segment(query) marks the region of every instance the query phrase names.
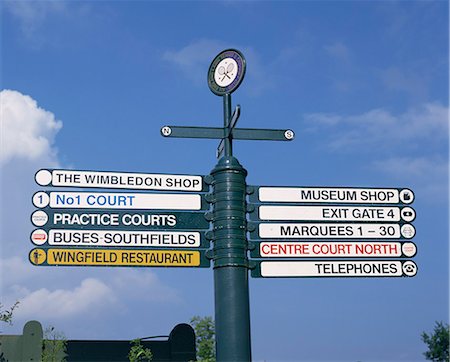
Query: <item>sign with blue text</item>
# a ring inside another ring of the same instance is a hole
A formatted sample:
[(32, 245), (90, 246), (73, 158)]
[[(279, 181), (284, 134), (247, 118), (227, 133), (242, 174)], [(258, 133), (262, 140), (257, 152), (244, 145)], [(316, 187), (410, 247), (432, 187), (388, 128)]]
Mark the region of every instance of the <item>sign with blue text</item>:
[(184, 194), (136, 193), (122, 193), (86, 192), (48, 192), (41, 191), (34, 194), (32, 200), (35, 207), (42, 208), (48, 207), (53, 208), (95, 209), (123, 209), (162, 210), (200, 210), (204, 207), (206, 207), (206, 203), (202, 203), (202, 198), (200, 194)]

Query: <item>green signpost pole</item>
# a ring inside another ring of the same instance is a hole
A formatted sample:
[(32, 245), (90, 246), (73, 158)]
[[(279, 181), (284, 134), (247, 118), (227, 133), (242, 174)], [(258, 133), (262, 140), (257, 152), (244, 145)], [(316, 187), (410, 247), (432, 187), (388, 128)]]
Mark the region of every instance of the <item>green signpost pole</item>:
[[(228, 136), (225, 140), (225, 156), (221, 158), (212, 172), (214, 192), (213, 197), (213, 238), (214, 246), (213, 250), (215, 297), (216, 357), (217, 361), (251, 361), (250, 324), (247, 247), (246, 230), (246, 184), (245, 180), (247, 172), (232, 154), (232, 140)], [(224, 97), (224, 130), (227, 130), (231, 116), (231, 95), (227, 93)]]
[(230, 155), (222, 157), (212, 171), (214, 192), (213, 227), (213, 239), (214, 245), (213, 252), (214, 268), (215, 302), (216, 350), (216, 361), (251, 361), (250, 334), (249, 292), (248, 283), (248, 267), (246, 229), (246, 184), (245, 179), (247, 172), (239, 163), (237, 159)]
[(232, 139), (252, 140), (291, 141), (294, 137), (293, 131), (284, 129), (257, 129), (235, 128), (240, 112), (240, 105), (232, 115), (231, 93), (240, 85), (244, 77), (246, 64), (245, 59), (238, 50), (228, 49), (218, 54), (211, 64), (208, 73), (208, 85), (213, 93), (223, 97), (224, 128), (204, 127), (165, 126), (160, 129), (163, 137), (221, 139), (218, 149), (218, 163), (211, 172), (209, 182), (214, 190), (208, 201), (213, 204), (213, 212), (207, 217), (212, 223), (212, 230), (209, 234), (214, 245), (207, 255), (214, 263), (216, 357), (217, 362), (236, 362), (251, 361), (250, 324), (249, 291), (248, 279), (249, 269), (246, 211), (247, 172), (233, 155)]

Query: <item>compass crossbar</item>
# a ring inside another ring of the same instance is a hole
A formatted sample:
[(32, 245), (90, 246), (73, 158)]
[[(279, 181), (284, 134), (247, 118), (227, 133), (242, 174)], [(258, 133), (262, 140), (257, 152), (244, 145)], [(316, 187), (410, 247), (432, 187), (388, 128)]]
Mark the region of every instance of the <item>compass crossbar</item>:
[(225, 130), (224, 128), (208, 127), (198, 127), (176, 126), (166, 126), (161, 129), (162, 135), (166, 137), (187, 138), (199, 138), (216, 139), (220, 139), (224, 138), (225, 134), (224, 135)]
[(287, 132), (293, 132), (286, 129), (262, 129), (240, 128), (236, 128), (232, 130), (232, 138), (239, 140), (261, 140), (284, 141), (289, 141), (294, 138)]

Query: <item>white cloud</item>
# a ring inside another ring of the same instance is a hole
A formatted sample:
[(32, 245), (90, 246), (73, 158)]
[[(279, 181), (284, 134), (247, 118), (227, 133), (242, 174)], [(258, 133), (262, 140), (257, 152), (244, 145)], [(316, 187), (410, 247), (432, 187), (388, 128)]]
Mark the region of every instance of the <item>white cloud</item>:
[(446, 176), (448, 169), (448, 162), (442, 159), (426, 157), (419, 157), (415, 158), (411, 157), (396, 157), (374, 162), (375, 168), (391, 174), (397, 177), (407, 177), (413, 179), (425, 174), (428, 177), (432, 179), (436, 177), (442, 178)]
[(163, 59), (176, 65), (180, 68), (186, 77), (198, 84), (201, 82), (202, 84), (206, 82), (206, 71), (210, 62), (212, 61), (213, 57), (226, 47), (222, 42), (206, 39), (201, 39), (186, 46), (179, 50), (166, 51), (163, 55)]
[(338, 151), (361, 155), (365, 153), (363, 169), (380, 172), (385, 175), (405, 182), (419, 190), (428, 199), (434, 201), (447, 200), (448, 188), (448, 152), (449, 112), (448, 108), (436, 102), (430, 102), (410, 109), (400, 114), (394, 114), (384, 109), (374, 109), (361, 114), (348, 116), (329, 113), (308, 114), (303, 118), (310, 132), (320, 132), (330, 148), (333, 152)]
[(420, 194), (418, 198), (422, 198), (428, 200), (447, 203), (448, 199), (449, 165), (448, 160), (434, 155), (429, 156), (413, 157), (394, 157), (383, 160), (378, 160), (373, 162), (374, 169), (407, 183), (412, 186), (416, 187), (420, 190)]
[(62, 122), (56, 119), (54, 114), (39, 107), (36, 101), (29, 96), (13, 90), (2, 90), (0, 94), (1, 143), (0, 165), (3, 165), (14, 159), (37, 160), (43, 160), (56, 166), (57, 162), (57, 152), (53, 144), (55, 136), (62, 126)]
[(66, 12), (68, 2), (55, 0), (39, 1), (24, 1), (10, 0), (4, 2), (5, 7), (19, 22), (20, 29), (26, 39), (33, 42), (35, 46), (43, 41), (37, 34), (38, 29), (40, 28), (48, 17), (56, 14)]
[(349, 61), (350, 57), (350, 52), (348, 48), (344, 43), (340, 42), (335, 42), (335, 43), (328, 45), (324, 46), (324, 49), (332, 58), (340, 60), (345, 62)]
[(251, 64), (251, 66), (247, 65), (246, 74), (246, 91), (252, 95), (256, 96), (273, 86), (274, 79), (270, 77), (271, 72), (270, 69), (280, 59), (275, 59), (270, 62), (263, 63), (255, 50), (249, 47), (226, 44), (220, 41), (205, 39), (201, 39), (190, 44), (177, 51), (167, 51), (162, 55), (163, 60), (167, 61), (176, 65), (183, 72), (184, 76), (199, 85), (204, 85), (206, 82), (206, 73), (210, 64), (216, 55), (225, 49), (234, 48), (240, 50), (246, 59), (247, 64)]
[(333, 149), (353, 149), (362, 145), (375, 145), (382, 146), (384, 150), (401, 146), (413, 145), (417, 142), (428, 141), (438, 142), (448, 139), (448, 108), (438, 103), (426, 103), (418, 107), (413, 108), (399, 115), (395, 115), (384, 109), (374, 109), (358, 115), (342, 116), (343, 115), (318, 113), (305, 115), (304, 119), (308, 126), (310, 131), (323, 131), (327, 129), (332, 129), (332, 137), (329, 141), (329, 146)]
[(30, 263), (25, 262), (23, 258), (16, 256), (13, 257), (0, 259), (0, 270), (5, 274), (7, 270), (7, 276), (5, 275), (2, 278), (2, 286), (6, 288), (6, 284), (10, 285), (14, 285), (26, 279), (31, 275), (30, 270), (32, 266)]
[(114, 275), (112, 282), (114, 289), (120, 291), (121, 294), (125, 295), (129, 298), (139, 300), (143, 300), (153, 302), (179, 302), (181, 299), (177, 291), (161, 283), (161, 282), (155, 273), (143, 270), (125, 269)]
[(53, 291), (46, 288), (42, 288), (24, 295), (20, 300), (20, 308), (17, 309), (17, 317), (21, 319), (34, 319), (61, 318), (79, 316), (91, 311), (91, 313), (115, 304), (117, 300), (112, 289), (101, 281), (93, 278), (83, 279), (80, 285), (73, 290), (65, 289), (57, 289)]

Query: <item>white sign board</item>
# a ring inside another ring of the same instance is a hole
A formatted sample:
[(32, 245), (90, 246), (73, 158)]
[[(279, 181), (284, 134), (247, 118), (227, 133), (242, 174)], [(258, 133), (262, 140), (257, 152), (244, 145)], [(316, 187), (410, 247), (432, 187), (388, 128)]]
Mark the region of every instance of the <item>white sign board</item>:
[(68, 170), (52, 170), (42, 169), (37, 172), (35, 176), (35, 182), (41, 186), (47, 186), (99, 188), (131, 189), (146, 190), (185, 191), (201, 191), (203, 186), (202, 176), (187, 175), (153, 174), (118, 172), (92, 171)]
[(382, 223), (376, 224), (350, 223), (261, 223), (258, 225), (260, 238), (285, 239), (378, 239), (398, 239), (402, 238), (411, 239), (415, 234), (415, 228), (410, 224), (405, 224), (401, 226), (398, 224), (386, 224)]
[(384, 277), (389, 277), (414, 276), (417, 272), (417, 267), (415, 263), (411, 261), (323, 261), (265, 261), (260, 264), (260, 276), (265, 277)]
[(408, 189), (380, 188), (343, 188), (337, 187), (333, 188), (317, 187), (258, 187), (258, 200), (261, 202), (280, 202), (303, 203), (355, 203), (378, 204), (397, 204), (401, 203), (408, 204), (412, 203), (414, 199), (414, 193)]
[(333, 258), (356, 257), (413, 257), (416, 253), (417, 249), (414, 243), (408, 242), (403, 243), (397, 242), (336, 242), (263, 242), (259, 243), (259, 256), (265, 258), (304, 258), (329, 257)]
[(41, 208), (49, 206), (51, 208), (73, 208), (120, 209), (143, 209), (147, 210), (151, 209), (178, 210), (201, 210), (201, 196), (198, 194), (161, 194), (139, 193), (126, 193), (74, 192), (52, 192), (48, 193), (40, 191), (33, 195), (33, 202), (34, 206)]
[(389, 222), (395, 222), (404, 221), (411, 222), (415, 216), (414, 210), (410, 207), (406, 207), (402, 209), (398, 207), (379, 207), (321, 206), (264, 206), (258, 206), (259, 216), (259, 220), (292, 220), (305, 221), (309, 220), (314, 221), (369, 221), (376, 222), (380, 221)]
[(166, 247), (195, 248), (200, 247), (201, 239), (199, 232), (144, 231), (125, 231), (91, 230), (81, 230), (51, 229), (48, 233), (44, 230), (38, 229), (31, 234), (31, 241), (37, 245), (42, 245), (47, 242), (50, 246), (76, 246), (85, 247), (89, 246), (116, 247)]

